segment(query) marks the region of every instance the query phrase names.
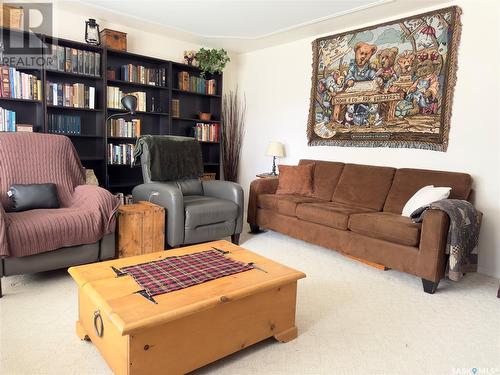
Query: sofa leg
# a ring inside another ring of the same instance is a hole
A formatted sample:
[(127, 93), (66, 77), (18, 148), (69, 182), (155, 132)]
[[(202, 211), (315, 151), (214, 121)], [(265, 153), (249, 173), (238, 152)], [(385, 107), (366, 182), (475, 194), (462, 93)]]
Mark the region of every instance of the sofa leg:
[(439, 282), (440, 281), (436, 282), (430, 281), (422, 278), (422, 281), (424, 292), (431, 294), (434, 294), (437, 289)]
[(258, 225), (254, 224), (250, 224), (250, 232), (253, 233), (259, 233), (260, 231), (260, 229)]
[(4, 297), (3, 296), (2, 292), (2, 288), (1, 283), (2, 277), (0, 277), (0, 298)]
[(239, 245), (240, 236), (239, 232), (238, 234), (235, 234), (231, 235), (231, 242), (236, 245)]

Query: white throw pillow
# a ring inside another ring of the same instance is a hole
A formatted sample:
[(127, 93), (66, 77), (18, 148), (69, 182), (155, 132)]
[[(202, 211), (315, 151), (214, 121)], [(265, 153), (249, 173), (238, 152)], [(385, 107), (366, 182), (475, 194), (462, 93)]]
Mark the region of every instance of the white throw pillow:
[(422, 207), (430, 204), (439, 200), (448, 198), (451, 191), (451, 187), (434, 187), (433, 185), (429, 185), (422, 188), (413, 195), (408, 201), (405, 205), (402, 212), (402, 216), (409, 217), (416, 210)]

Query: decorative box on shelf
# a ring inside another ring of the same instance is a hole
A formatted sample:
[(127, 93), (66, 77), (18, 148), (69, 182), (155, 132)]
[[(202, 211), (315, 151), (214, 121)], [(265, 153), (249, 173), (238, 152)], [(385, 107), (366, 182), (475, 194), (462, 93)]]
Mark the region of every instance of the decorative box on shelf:
[(201, 180), (204, 181), (208, 181), (217, 179), (216, 178), (216, 173), (203, 173), (202, 177), (201, 175)]
[(109, 48), (116, 50), (123, 51), (127, 51), (127, 33), (109, 29), (103, 29), (100, 33), (101, 40), (103, 44)]

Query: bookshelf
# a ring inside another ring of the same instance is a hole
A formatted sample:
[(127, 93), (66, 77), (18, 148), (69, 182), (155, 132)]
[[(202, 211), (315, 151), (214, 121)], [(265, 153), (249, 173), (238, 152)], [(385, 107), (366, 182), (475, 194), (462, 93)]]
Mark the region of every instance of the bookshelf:
[[(113, 192), (130, 193), (133, 187), (143, 182), (141, 168), (123, 164), (114, 164), (108, 155), (108, 144), (119, 145), (135, 144), (136, 137), (109, 135), (109, 124), (104, 121), (109, 116), (123, 112), (123, 116), (113, 117), (125, 121), (140, 120), (140, 134), (194, 136), (196, 123), (213, 124), (220, 124), (222, 97), (222, 75), (208, 75), (204, 78), (216, 81), (216, 91), (212, 94), (183, 90), (179, 87), (178, 76), (179, 72), (188, 72), (191, 77), (200, 77), (200, 70), (191, 66), (154, 57), (93, 46), (70, 40), (8, 29), (0, 28), (0, 40), (29, 41), (40, 45), (37, 54), (46, 57), (57, 57), (58, 48), (82, 51), (82, 57), (86, 54), (99, 54), (98, 73), (85, 70), (68, 70), (57, 64), (34, 69), (18, 69), (22, 72), (36, 76), (41, 82), (41, 100), (0, 97), (0, 107), (16, 112), (16, 123), (33, 125), (36, 132), (54, 133), (54, 123), (60, 125), (64, 119), (70, 122), (68, 126), (57, 127), (58, 133), (68, 136), (73, 143), (84, 167), (94, 170), (101, 186)], [(89, 98), (86, 87), (94, 87), (94, 105), (82, 107), (69, 106), (60, 102), (56, 104), (50, 95), (54, 93), (54, 84), (71, 85), (82, 84), (85, 89), (85, 99)], [(108, 106), (109, 94), (108, 87), (113, 87), (125, 94), (141, 92), (145, 107), (133, 115), (127, 115), (125, 110)], [(220, 142), (200, 141), (202, 151), (205, 173), (215, 173), (217, 179), (220, 179)], [(179, 100), (179, 115), (172, 118), (171, 99)], [(148, 81), (138, 82), (135, 67), (141, 66), (141, 78), (147, 72)], [(199, 112), (209, 112), (213, 116), (207, 121), (198, 120)], [(56, 46), (50, 54), (42, 47), (45, 45)], [(5, 53), (15, 52), (5, 45)], [(129, 70), (123, 70), (122, 66), (127, 66)]]

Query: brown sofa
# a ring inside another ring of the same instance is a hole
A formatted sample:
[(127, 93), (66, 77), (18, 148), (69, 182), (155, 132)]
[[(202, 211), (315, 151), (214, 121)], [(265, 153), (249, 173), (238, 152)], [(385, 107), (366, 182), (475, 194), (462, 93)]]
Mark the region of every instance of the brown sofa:
[(430, 185), (452, 187), (450, 198), (470, 199), (472, 180), (470, 174), (414, 169), (399, 169), (384, 167), (309, 160), (301, 160), (300, 164), (315, 163), (313, 196), (275, 195), (279, 179), (257, 179), (250, 184), (247, 220), (253, 232), (257, 232), (261, 226), (299, 239), (332, 249), (420, 277), (425, 292), (434, 293), (445, 270), (445, 248), (449, 223), (448, 215), (440, 211), (430, 210), (426, 212), (422, 223), (414, 223), (408, 218), (401, 216), (402, 209), (410, 197), (423, 186)]

